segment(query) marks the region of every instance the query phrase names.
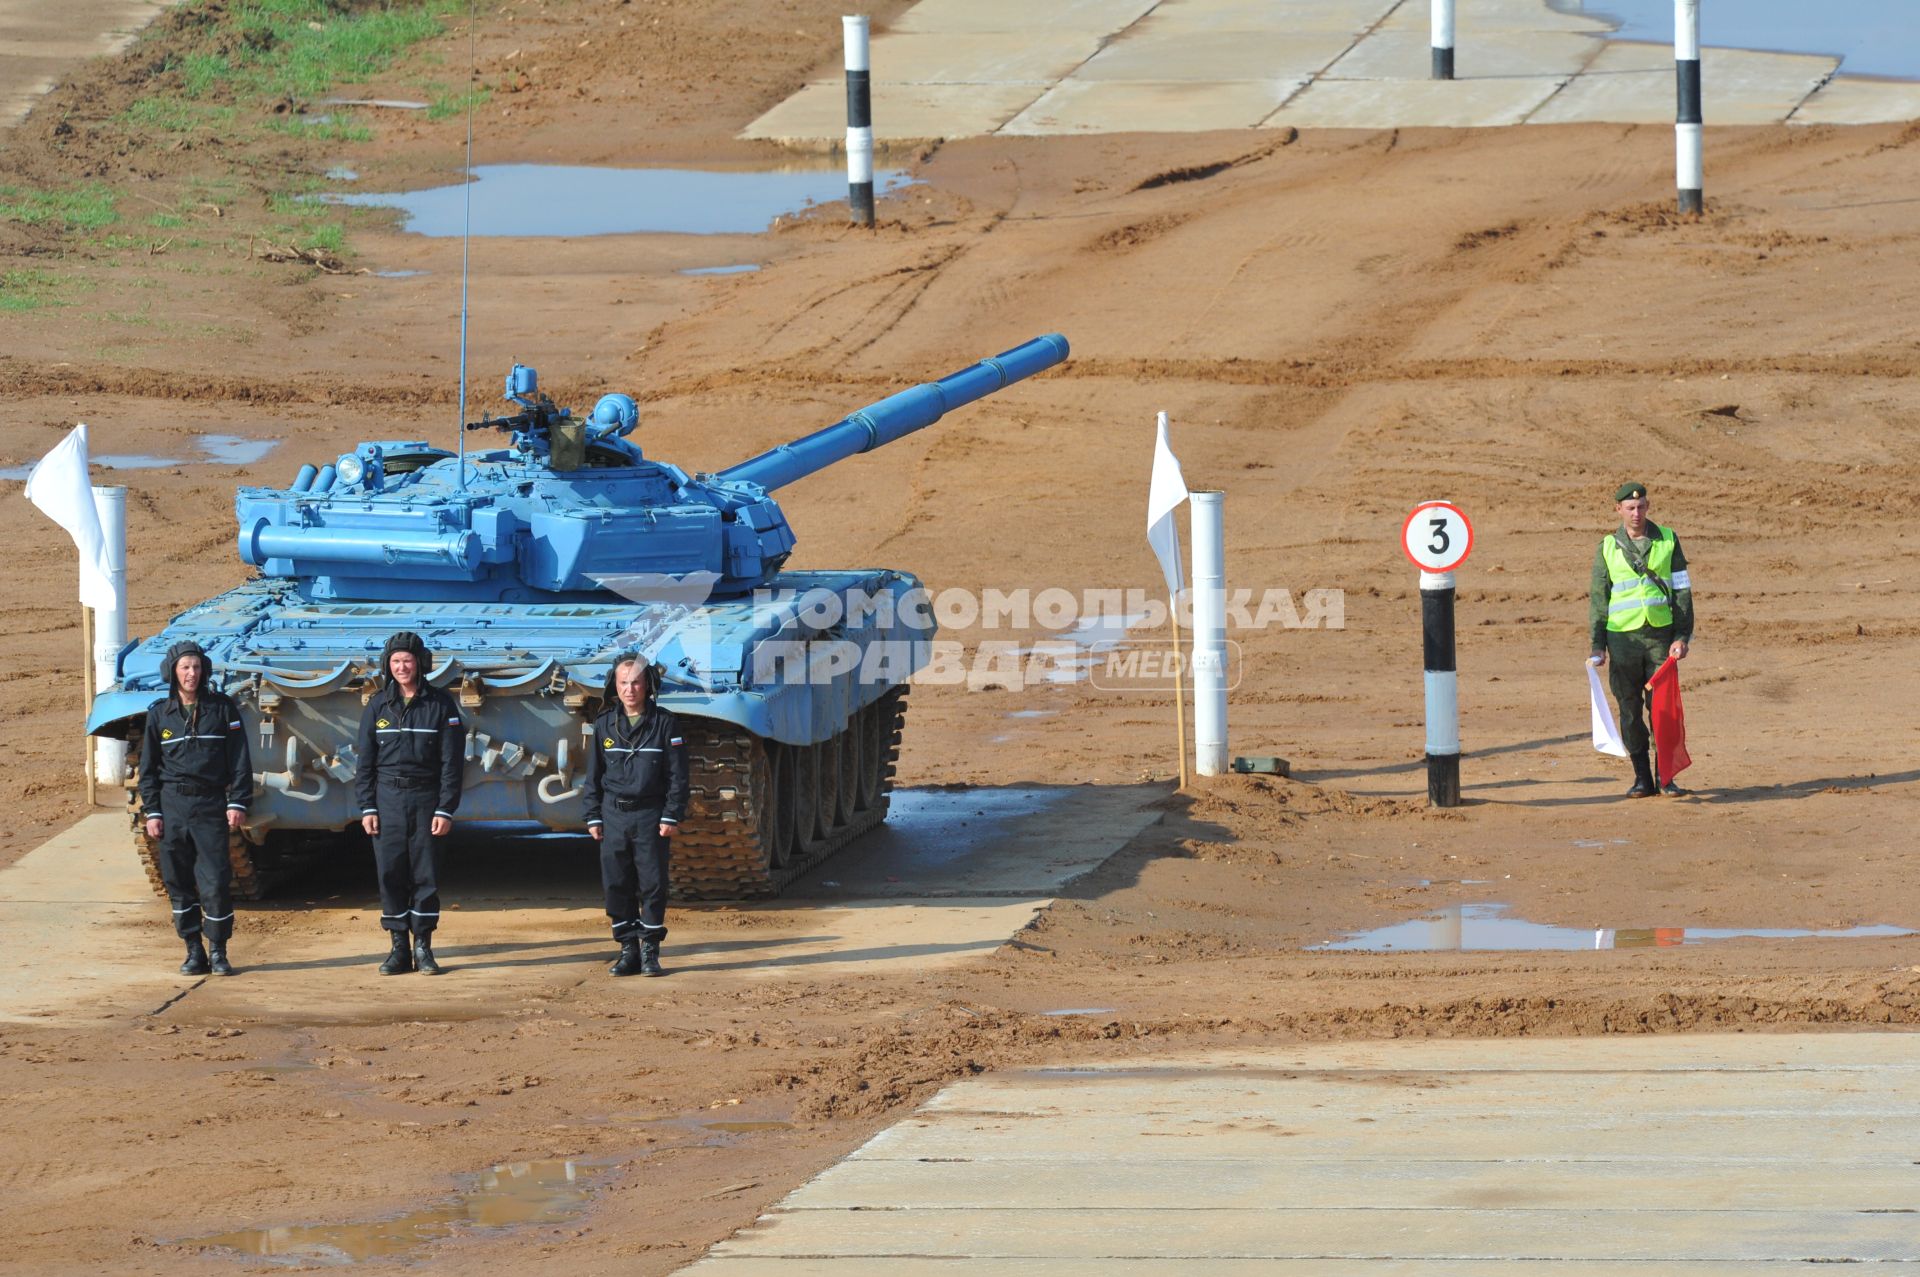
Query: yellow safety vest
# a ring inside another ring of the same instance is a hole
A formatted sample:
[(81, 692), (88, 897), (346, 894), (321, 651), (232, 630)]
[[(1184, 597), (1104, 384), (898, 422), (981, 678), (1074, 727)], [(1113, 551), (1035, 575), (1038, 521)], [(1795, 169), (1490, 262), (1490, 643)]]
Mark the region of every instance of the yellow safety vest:
[(1668, 595), (1656, 581), (1665, 583), (1669, 592), (1673, 587), (1672, 563), (1677, 537), (1670, 529), (1654, 525), (1646, 559), (1649, 577), (1636, 574), (1613, 534), (1602, 540), (1601, 549), (1610, 575), (1611, 587), (1606, 626), (1609, 632), (1627, 632), (1649, 627), (1670, 627), (1674, 621), (1672, 611), (1667, 601)]

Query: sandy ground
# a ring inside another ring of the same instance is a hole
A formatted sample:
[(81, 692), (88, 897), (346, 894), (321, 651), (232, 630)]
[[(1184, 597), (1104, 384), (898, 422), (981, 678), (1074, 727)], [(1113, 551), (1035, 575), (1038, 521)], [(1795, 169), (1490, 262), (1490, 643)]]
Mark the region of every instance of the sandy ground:
[[(1360, 1036), (1796, 1029), (1913, 1023), (1920, 940), (1746, 941), (1677, 950), (1388, 956), (1302, 952), (1302, 946), (1456, 901), (1501, 900), (1534, 922), (1611, 927), (1920, 925), (1908, 856), (1916, 814), (1914, 517), (1920, 512), (1920, 323), (1914, 316), (1918, 127), (1714, 130), (1705, 221), (1670, 216), (1670, 131), (1600, 127), (971, 141), (910, 156), (924, 184), (885, 204), (877, 231), (848, 230), (833, 207), (765, 236), (475, 244), (473, 388), (486, 398), (511, 359), (534, 363), (563, 403), (622, 388), (642, 399), (644, 447), (696, 470), (722, 464), (1044, 330), (1071, 337), (1071, 364), (783, 496), (804, 566), (899, 565), (943, 588), (1150, 588), (1158, 576), (1140, 533), (1153, 412), (1170, 411), (1190, 484), (1225, 488), (1232, 584), (1345, 591), (1345, 628), (1250, 630), (1232, 715), (1235, 752), (1288, 756), (1295, 776), (1202, 782), (1005, 948), (954, 969), (706, 987), (603, 979), (591, 950), (491, 1006), (407, 991), (403, 1014), (346, 1017), (249, 994), (250, 979), (139, 1016), (0, 1028), (8, 1242), (0, 1272), (201, 1272), (189, 1239), (245, 1225), (376, 1218), (420, 1203), (495, 1162), (580, 1154), (616, 1166), (578, 1220), (440, 1243), (436, 1267), (462, 1273), (559, 1255), (580, 1272), (662, 1273), (690, 1260), (944, 1080), (1007, 1063)], [(199, 431), (284, 439), (259, 467), (185, 466), (130, 477), (134, 631), (243, 578), (232, 549), (231, 492), (376, 435), (452, 438), (459, 244), (382, 233), (371, 216), (355, 241), (367, 266), (430, 272), (410, 279), (316, 275), (248, 260), (81, 263), (108, 289), (84, 305), (0, 319), (0, 462), (37, 458), (77, 418), (94, 424), (96, 451), (179, 455)], [(533, 69), (482, 121), (481, 160), (744, 162), (764, 153), (729, 138), (831, 52), (837, 8), (796, 2), (790, 44), (743, 43), (760, 5), (682, 2), (512, 6), (482, 43), (488, 75)], [(1587, 746), (1583, 675), (1586, 572), (1618, 481), (1643, 478), (1692, 558), (1701, 625), (1686, 675), (1695, 798), (1626, 805), (1624, 769)], [(1171, 700), (1077, 684), (1015, 690), (917, 689), (901, 770), (907, 784), (1137, 783), (1171, 776)], [(5, 685), (0, 859), (15, 860), (76, 818), (78, 641), (61, 534), (18, 499), (0, 504)], [(1479, 538), (1459, 585), (1464, 807), (1424, 809), (1417, 581), (1395, 544), (1405, 510), (1431, 496), (1463, 504)], [(6, 141), (0, 159), (30, 174), (88, 162), (133, 186), (219, 168), (217, 149), (88, 160), (48, 113), (130, 92), (130, 69), (90, 67)], [(344, 154), (375, 186), (457, 169), (458, 125), (404, 122)], [(278, 907), (244, 915), (238, 954), (306, 923)], [(692, 1121), (713, 1107), (790, 1127), (730, 1133)], [(761, 261), (754, 275), (690, 278), (677, 267)], [(1042, 1017), (1058, 1007), (1114, 1007), (1102, 1017)]]

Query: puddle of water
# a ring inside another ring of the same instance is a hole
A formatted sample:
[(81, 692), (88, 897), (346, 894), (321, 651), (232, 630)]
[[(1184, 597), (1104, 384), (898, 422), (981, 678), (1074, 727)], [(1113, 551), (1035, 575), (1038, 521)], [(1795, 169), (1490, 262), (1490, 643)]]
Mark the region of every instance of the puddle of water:
[[(250, 464), (262, 460), (279, 445), (280, 440), (263, 440), (234, 435), (210, 434), (197, 437), (194, 444), (202, 455), (185, 459), (146, 454), (94, 454), (89, 459), (91, 464), (104, 469), (125, 470), (161, 469), (190, 464)], [(0, 468), (0, 480), (26, 480), (37, 463)]]
[(233, 435), (203, 435), (196, 443), (210, 462), (225, 464), (250, 464), (262, 460), (278, 446), (280, 441), (269, 439), (257, 439)]
[(1507, 905), (1488, 902), (1457, 905), (1433, 914), (1361, 932), (1308, 947), (1312, 951), (1373, 951), (1377, 952), (1577, 950), (1679, 947), (1735, 938), (1847, 938), (1915, 935), (1910, 929), (1879, 925), (1830, 930), (1752, 928), (1567, 928), (1529, 922), (1506, 916)]
[(793, 1129), (793, 1123), (781, 1121), (724, 1121), (703, 1123), (703, 1129), (732, 1133), (743, 1133)]
[(1026, 719), (1057, 715), (1060, 711), (1056, 710), (1029, 709), (1010, 712), (1006, 717)]
[(755, 272), (761, 269), (760, 264), (738, 264), (731, 265), (681, 269), (677, 273), (693, 276), (726, 275)]
[(408, 269), (406, 270), (382, 270), (373, 272), (377, 278), (402, 279), (426, 275), (430, 273), (423, 270)]
[(407, 110), (427, 110), (429, 103), (409, 100), (381, 99), (357, 99), (337, 97), (322, 98), (321, 105), (367, 107)]
[(482, 1173), (454, 1198), (393, 1219), (373, 1222), (285, 1226), (250, 1229), (198, 1239), (200, 1245), (228, 1249), (290, 1265), (319, 1263), (341, 1265), (404, 1255), (463, 1228), (501, 1228), (558, 1223), (577, 1216), (584, 1209), (591, 1191), (589, 1179), (596, 1169), (580, 1162), (553, 1160), (502, 1165)]
[(1044, 1016), (1057, 1017), (1103, 1015), (1115, 1013), (1115, 1008), (1107, 1007), (1085, 1007), (1081, 1008), (1066, 1008), (1043, 1011), (1039, 1013)]
[(343, 165), (338, 165), (327, 169), (324, 175), (328, 180), (345, 181), (357, 181), (359, 177), (357, 171)]
[[(1839, 56), (1841, 74), (1909, 79), (1920, 78), (1920, 20), (1913, 0), (1849, 0), (1843, 4), (1812, 4), (1805, 0), (1734, 0), (1730, 3), (1710, 3), (1701, 5), (1701, 37), (1703, 46)], [(1671, 44), (1674, 28), (1673, 0), (1549, 0), (1551, 8), (1619, 23), (1614, 39)]]
[[(473, 171), (472, 231), (475, 236), (564, 237), (651, 232), (700, 234), (764, 232), (773, 220), (811, 205), (846, 198), (847, 184), (843, 170), (731, 171), (681, 169), (630, 169), (513, 164), (477, 166)], [(400, 208), (405, 230), (436, 238), (462, 235), (466, 208), (464, 183), (400, 194), (330, 193), (315, 197), (328, 203)], [(911, 182), (902, 171), (876, 172), (876, 181), (883, 195)]]

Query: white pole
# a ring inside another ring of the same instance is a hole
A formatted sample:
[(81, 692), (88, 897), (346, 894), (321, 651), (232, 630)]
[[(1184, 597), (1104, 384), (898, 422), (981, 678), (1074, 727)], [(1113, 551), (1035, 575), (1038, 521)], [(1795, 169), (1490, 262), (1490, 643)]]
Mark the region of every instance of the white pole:
[(1455, 633), (1455, 578), (1451, 572), (1438, 574), (1421, 571), (1419, 578), (1422, 608), (1423, 650), (1429, 806), (1454, 807), (1460, 804), (1459, 785), (1460, 742)]
[[(94, 485), (92, 492), (106, 548), (108, 573), (113, 589), (114, 605), (107, 609), (95, 609), (92, 642), (93, 687), (97, 694), (115, 683), (117, 656), (126, 643), (128, 626), (126, 579), (127, 548), (126, 535), (126, 487)], [(95, 743), (95, 775), (101, 784), (118, 787), (123, 781), (128, 747), (123, 740), (97, 739)]]
[(873, 187), (873, 141), (870, 80), (869, 17), (862, 15), (843, 15), (844, 55), (847, 97), (847, 121), (846, 142), (851, 220), (858, 225), (873, 226), (875, 218)]
[(1676, 181), (1678, 210), (1682, 213), (1703, 213), (1703, 123), (1699, 32), (1700, 0), (1675, 0), (1675, 51), (1677, 96), (1676, 119)]
[(1228, 771), (1224, 561), (1222, 491), (1195, 491), (1190, 493), (1194, 577), (1193, 598), (1193, 659), (1195, 707), (1195, 768), (1201, 776), (1223, 775)]
[(1455, 20), (1455, 0), (1431, 0), (1430, 22), (1431, 30), (1431, 78), (1437, 80), (1454, 80)]

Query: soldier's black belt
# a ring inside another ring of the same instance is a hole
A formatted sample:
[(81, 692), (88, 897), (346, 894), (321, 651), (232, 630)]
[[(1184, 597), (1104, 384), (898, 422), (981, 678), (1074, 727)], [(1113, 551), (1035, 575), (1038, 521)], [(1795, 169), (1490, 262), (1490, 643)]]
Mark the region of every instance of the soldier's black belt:
[(381, 776), (377, 785), (415, 793), (420, 792), (437, 791), (439, 783), (438, 777)]
[(201, 798), (223, 798), (227, 790), (221, 786), (210, 786), (194, 782), (174, 781), (164, 781), (162, 790), (186, 797)]
[(634, 812), (658, 808), (663, 805), (660, 798), (650, 799), (613, 797), (612, 804), (615, 809), (624, 812)]

